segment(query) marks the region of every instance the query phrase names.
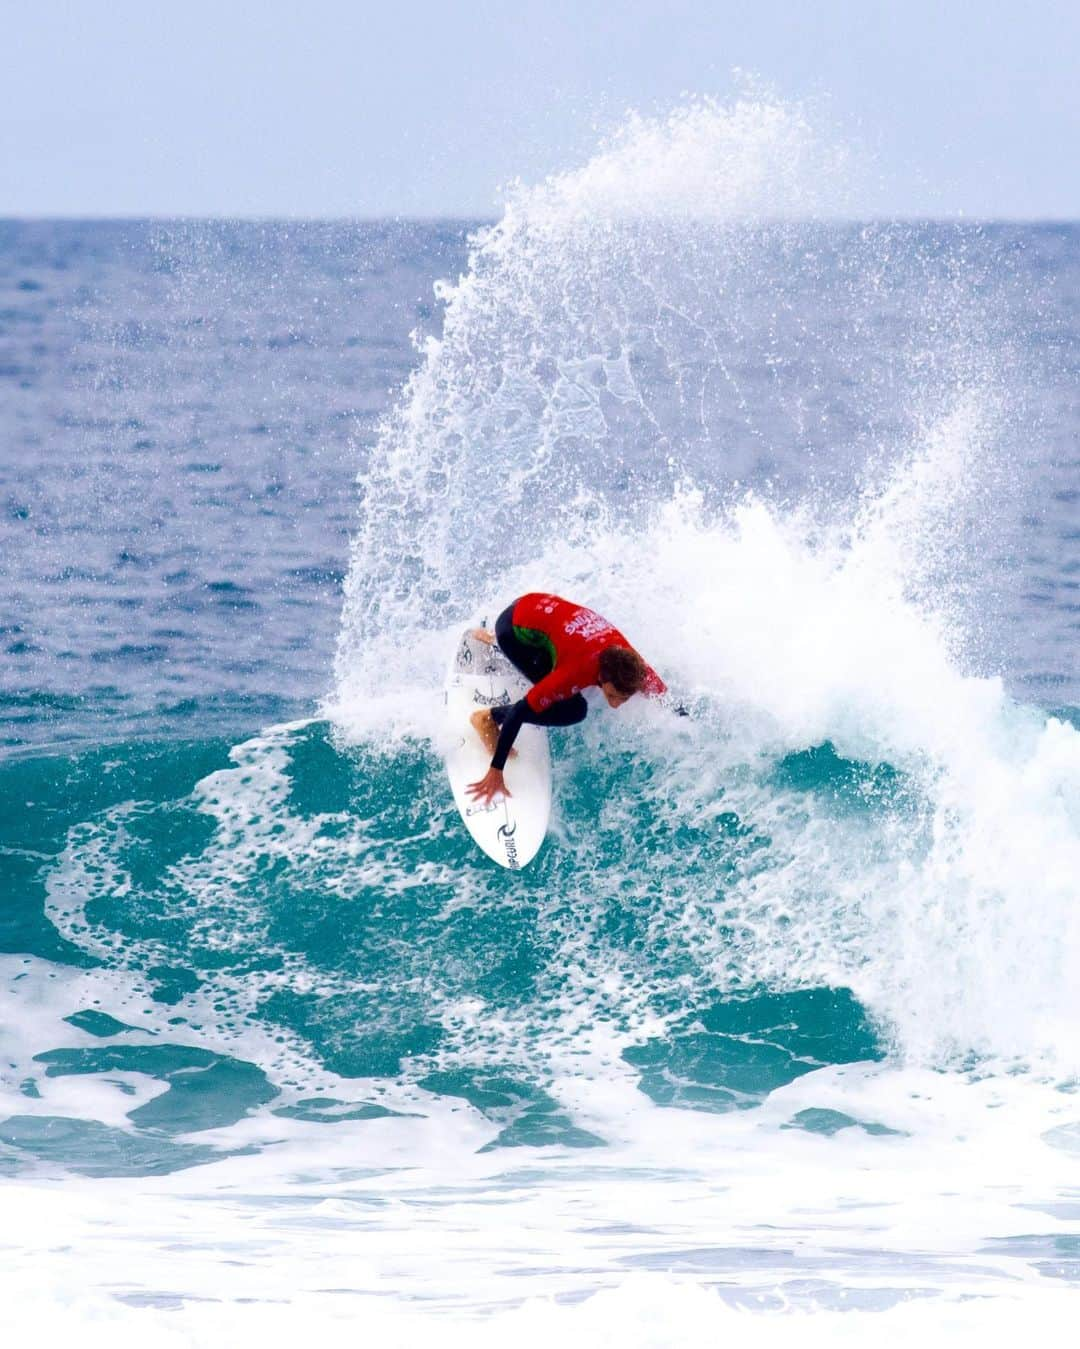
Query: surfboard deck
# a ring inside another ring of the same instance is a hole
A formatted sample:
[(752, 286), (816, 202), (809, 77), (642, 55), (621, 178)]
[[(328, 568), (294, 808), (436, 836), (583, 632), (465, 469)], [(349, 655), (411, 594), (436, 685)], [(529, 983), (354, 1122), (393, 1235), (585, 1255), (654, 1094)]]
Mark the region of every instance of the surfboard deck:
[(479, 708), (508, 705), (519, 700), (530, 686), (498, 647), (473, 638), (470, 634), (476, 623), (460, 635), (447, 674), (445, 696), (448, 731), (446, 766), (457, 807), (471, 836), (487, 856), (506, 869), (520, 870), (534, 858), (546, 836), (551, 808), (551, 762), (547, 734), (541, 727), (523, 726), (515, 742), (516, 755), (510, 758), (503, 773), (510, 796), (498, 798), (484, 807), (467, 795), (466, 787), (486, 775), (491, 757), (468, 718)]

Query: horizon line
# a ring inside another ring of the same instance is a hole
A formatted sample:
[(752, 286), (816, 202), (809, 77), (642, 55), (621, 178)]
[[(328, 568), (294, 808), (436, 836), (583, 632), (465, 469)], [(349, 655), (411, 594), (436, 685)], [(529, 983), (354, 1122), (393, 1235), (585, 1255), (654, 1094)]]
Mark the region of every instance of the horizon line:
[[(384, 225), (390, 223), (418, 225), (451, 224), (478, 226), (497, 224), (503, 216), (476, 215), (456, 211), (443, 214), (395, 212), (379, 215), (312, 214), (212, 214), (147, 212), (95, 213), (0, 213), (0, 224), (34, 224), (57, 223), (88, 224), (161, 223), (298, 224)], [(1080, 215), (980, 215), (963, 213), (943, 215), (912, 213), (820, 216), (758, 215), (744, 219), (831, 224), (862, 224), (871, 223), (972, 224), (1061, 225), (1080, 224)]]

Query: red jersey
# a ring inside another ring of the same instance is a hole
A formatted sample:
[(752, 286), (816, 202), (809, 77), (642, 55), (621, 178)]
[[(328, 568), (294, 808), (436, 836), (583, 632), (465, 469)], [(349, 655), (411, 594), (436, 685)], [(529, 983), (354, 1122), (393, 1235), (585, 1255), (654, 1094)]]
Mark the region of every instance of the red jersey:
[[(512, 617), (516, 635), (524, 642), (547, 649), (553, 660), (553, 670), (529, 690), (526, 700), (533, 712), (540, 713), (555, 703), (569, 698), (599, 682), (599, 656), (605, 648), (613, 646), (631, 648), (631, 644), (614, 626), (594, 611), (551, 594), (531, 593), (520, 598), (515, 605)], [(642, 691), (650, 696), (657, 696), (666, 692), (666, 685), (651, 667), (647, 667), (646, 680)]]

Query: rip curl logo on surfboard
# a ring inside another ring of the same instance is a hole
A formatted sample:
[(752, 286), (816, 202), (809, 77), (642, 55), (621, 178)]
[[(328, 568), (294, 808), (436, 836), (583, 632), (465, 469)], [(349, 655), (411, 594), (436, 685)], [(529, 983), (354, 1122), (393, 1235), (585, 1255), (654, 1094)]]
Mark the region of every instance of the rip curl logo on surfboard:
[(517, 826), (515, 822), (511, 825), (504, 824), (499, 827), (497, 835), (503, 842), (509, 868), (517, 870), (519, 866), (517, 849), (514, 836)]

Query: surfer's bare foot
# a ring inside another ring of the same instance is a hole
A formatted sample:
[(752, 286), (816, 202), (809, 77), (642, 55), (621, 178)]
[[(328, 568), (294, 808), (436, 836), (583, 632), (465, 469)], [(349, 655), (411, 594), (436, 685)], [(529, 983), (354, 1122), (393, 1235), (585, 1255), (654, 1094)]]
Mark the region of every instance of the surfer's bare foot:
[[(495, 722), (490, 709), (481, 709), (471, 714), (470, 719), (471, 724), (477, 732), (489, 754), (494, 755), (498, 743), (499, 729)], [(511, 749), (509, 757), (514, 758), (517, 754), (516, 749)]]
[(471, 714), (470, 722), (480, 737), (487, 751), (493, 755), (496, 748), (498, 737), (498, 729), (491, 714), (490, 709), (480, 709)]
[(488, 645), (495, 645), (495, 637), (493, 633), (483, 628), (475, 628), (470, 631), (471, 637)]

